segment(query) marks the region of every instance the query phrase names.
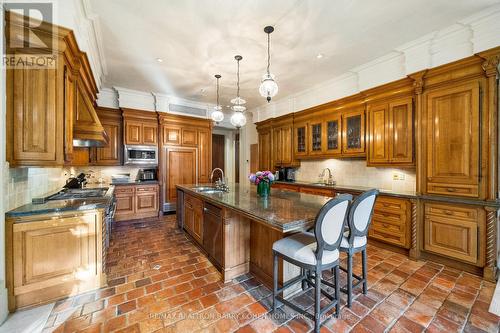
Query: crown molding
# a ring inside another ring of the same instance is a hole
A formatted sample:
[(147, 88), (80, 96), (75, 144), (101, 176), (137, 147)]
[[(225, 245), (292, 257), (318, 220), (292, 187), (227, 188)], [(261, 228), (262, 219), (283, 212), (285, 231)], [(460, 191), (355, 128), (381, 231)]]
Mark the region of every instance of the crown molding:
[(126, 108), (143, 110), (156, 112), (154, 96), (150, 93), (121, 87), (112, 87), (117, 91), (118, 95), (118, 104), (120, 108)]

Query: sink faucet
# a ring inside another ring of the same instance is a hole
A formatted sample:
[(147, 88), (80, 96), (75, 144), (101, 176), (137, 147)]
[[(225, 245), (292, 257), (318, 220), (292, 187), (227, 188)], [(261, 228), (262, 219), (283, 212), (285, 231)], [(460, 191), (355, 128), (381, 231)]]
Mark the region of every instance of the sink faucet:
[(215, 188), (218, 189), (225, 191), (229, 191), (229, 187), (228, 186), (225, 182), (224, 177), (224, 171), (220, 168), (214, 168), (211, 173), (210, 175), (210, 179), (211, 183), (214, 183), (213, 181), (213, 177), (216, 170), (220, 171), (221, 175), (221, 177), (217, 180), (215, 181)]
[(324, 168), (321, 174), (321, 176), (324, 180), (325, 172), (326, 171), (328, 171), (329, 177), (328, 175), (328, 179), (325, 183), (329, 185), (334, 185), (334, 183), (332, 173), (330, 168)]

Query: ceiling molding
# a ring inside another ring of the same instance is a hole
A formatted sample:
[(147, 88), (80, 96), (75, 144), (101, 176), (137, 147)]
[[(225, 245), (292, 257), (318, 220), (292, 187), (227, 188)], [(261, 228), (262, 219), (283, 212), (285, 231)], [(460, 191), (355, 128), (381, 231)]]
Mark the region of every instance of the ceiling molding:
[(102, 107), (115, 108), (119, 108), (118, 99), (118, 93), (115, 89), (109, 88), (104, 88), (99, 91), (98, 96), (97, 102), (98, 106)]
[(121, 87), (112, 87), (117, 91), (118, 95), (118, 104), (120, 108), (127, 108), (143, 110), (150, 111), (156, 111), (155, 105), (155, 101), (154, 97), (151, 93), (129, 89)]

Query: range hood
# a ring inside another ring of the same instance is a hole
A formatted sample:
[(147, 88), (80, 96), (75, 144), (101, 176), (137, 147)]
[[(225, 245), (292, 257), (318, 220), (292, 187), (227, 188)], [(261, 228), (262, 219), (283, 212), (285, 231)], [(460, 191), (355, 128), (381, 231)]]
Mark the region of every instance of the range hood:
[(80, 89), (76, 89), (76, 95), (75, 111), (73, 115), (73, 147), (102, 147), (107, 145), (109, 141), (109, 138), (104, 129), (98, 117), (95, 109), (89, 98), (83, 95)]

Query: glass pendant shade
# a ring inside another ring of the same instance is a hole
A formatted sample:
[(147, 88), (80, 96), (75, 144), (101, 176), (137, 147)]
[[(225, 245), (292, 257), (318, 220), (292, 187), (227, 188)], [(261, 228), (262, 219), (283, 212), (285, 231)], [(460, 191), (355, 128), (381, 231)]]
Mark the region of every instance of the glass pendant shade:
[(275, 80), (275, 78), (273, 74), (267, 73), (265, 74), (264, 74), (262, 78), (261, 83), (259, 90), (260, 96), (265, 97), (270, 101), (272, 97), (276, 96), (278, 92), (278, 86)]
[(245, 115), (241, 112), (234, 112), (234, 114), (232, 115), (230, 120), (231, 124), (237, 128), (239, 128), (245, 125), (246, 123), (246, 119)]
[(219, 105), (218, 104), (215, 108), (214, 106), (214, 110), (211, 114), (211, 118), (214, 122), (218, 123), (222, 121), (224, 118), (224, 114), (222, 111), (222, 107)]
[(231, 106), (231, 109), (236, 112), (244, 112), (246, 109), (246, 107), (242, 105), (235, 105)]

